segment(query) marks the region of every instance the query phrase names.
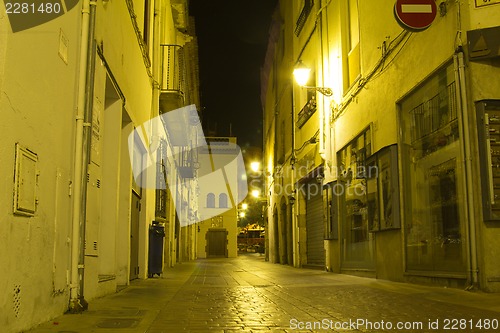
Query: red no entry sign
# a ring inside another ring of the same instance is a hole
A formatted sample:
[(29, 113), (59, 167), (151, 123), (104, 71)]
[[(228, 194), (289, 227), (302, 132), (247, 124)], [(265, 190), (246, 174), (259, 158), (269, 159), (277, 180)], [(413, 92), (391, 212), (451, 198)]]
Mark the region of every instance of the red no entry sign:
[(437, 11), (435, 0), (397, 0), (394, 6), (394, 14), (399, 24), (405, 29), (412, 31), (422, 31), (429, 27), (435, 18)]

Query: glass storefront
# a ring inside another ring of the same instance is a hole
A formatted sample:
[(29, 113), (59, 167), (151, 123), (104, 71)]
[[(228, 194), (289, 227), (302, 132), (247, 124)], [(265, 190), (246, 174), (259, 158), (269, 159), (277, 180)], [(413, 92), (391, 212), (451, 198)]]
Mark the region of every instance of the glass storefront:
[(453, 66), (450, 64), (436, 73), (408, 95), (400, 104), (401, 117), (403, 189), (404, 189), (405, 217), (406, 265), (407, 271), (426, 271), (456, 273), (464, 273), (466, 268), (465, 249), (465, 215), (463, 211), (463, 173), (461, 160), (459, 127), (456, 100), (456, 86), (454, 78)]
[(366, 163), (367, 158), (372, 154), (371, 135), (371, 130), (368, 128), (344, 148), (338, 152), (338, 159), (340, 175), (340, 183), (334, 189), (334, 194), (341, 195), (341, 202), (340, 206), (342, 217), (341, 236), (342, 234), (342, 266), (345, 268), (374, 268), (374, 236), (370, 231), (367, 196)]

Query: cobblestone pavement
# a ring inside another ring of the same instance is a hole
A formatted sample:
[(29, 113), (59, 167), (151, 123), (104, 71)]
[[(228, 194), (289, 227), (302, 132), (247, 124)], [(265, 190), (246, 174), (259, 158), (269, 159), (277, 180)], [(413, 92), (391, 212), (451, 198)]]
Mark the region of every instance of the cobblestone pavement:
[(500, 295), (391, 282), (329, 273), (316, 270), (300, 269), (264, 262), (262, 256), (251, 254), (232, 259), (211, 259), (182, 264), (167, 270), (161, 278), (138, 281), (119, 293), (91, 302), (89, 311), (81, 315), (65, 315), (41, 326), (32, 333), (55, 332), (142, 332), (155, 333), (178, 332), (396, 332), (500, 332)]

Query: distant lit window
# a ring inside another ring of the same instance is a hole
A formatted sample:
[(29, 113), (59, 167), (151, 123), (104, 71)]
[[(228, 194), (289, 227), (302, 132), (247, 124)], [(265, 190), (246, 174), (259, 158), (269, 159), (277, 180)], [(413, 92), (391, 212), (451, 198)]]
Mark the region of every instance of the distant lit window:
[(219, 195), (219, 208), (227, 208), (228, 206), (227, 199), (228, 199), (226, 194), (224, 193), (223, 193)]
[(207, 208), (215, 208), (215, 195), (213, 193), (209, 193), (207, 196)]

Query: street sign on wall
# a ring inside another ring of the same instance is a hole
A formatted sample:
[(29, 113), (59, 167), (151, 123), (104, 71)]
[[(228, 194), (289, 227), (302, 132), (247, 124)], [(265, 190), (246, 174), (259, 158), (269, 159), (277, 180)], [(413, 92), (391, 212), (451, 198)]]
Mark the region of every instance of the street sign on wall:
[(397, 21), (404, 29), (417, 32), (427, 29), (435, 19), (437, 11), (437, 7), (434, 0), (397, 0), (394, 6), (394, 14)]
[(476, 7), (480, 7), (485, 6), (492, 4), (496, 4), (500, 3), (500, 0), (475, 0), (476, 6)]

